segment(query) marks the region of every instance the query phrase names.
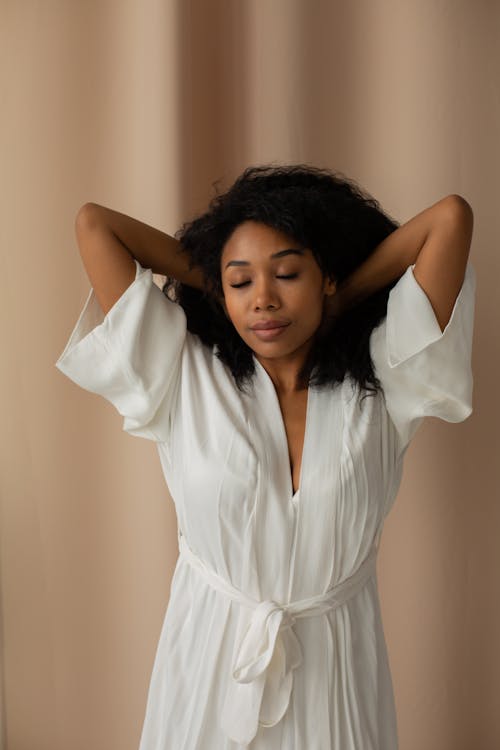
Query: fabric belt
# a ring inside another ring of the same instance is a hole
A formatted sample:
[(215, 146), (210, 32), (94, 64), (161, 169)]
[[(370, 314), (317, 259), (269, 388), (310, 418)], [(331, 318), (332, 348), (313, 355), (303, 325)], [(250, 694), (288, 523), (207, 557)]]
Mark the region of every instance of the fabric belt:
[(191, 549), (179, 530), (178, 534), (180, 558), (185, 560), (202, 575), (207, 583), (236, 602), (252, 610), (250, 621), (238, 646), (222, 712), (221, 726), (228, 737), (237, 742), (248, 745), (255, 736), (259, 726), (273, 726), (279, 722), (288, 708), (293, 684), (293, 670), (303, 662), (301, 646), (292, 626), (298, 618), (323, 614), (342, 605), (361, 590), (376, 570), (377, 539), (364, 561), (351, 576), (321, 594), (284, 604), (280, 604), (272, 600), (256, 600), (240, 591), (208, 566)]

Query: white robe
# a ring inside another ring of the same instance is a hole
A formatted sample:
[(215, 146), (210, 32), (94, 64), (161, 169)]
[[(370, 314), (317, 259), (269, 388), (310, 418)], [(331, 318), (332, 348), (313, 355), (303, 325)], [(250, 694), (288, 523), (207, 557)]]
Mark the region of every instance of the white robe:
[(184, 310), (165, 296), (153, 280), (153, 273), (136, 262), (136, 278), (105, 316), (92, 289), (56, 367), (78, 385), (109, 400), (124, 418), (123, 429), (132, 435), (154, 440), (175, 506), (181, 551), (172, 579), (170, 597), (155, 657), (139, 750), (394, 750), (398, 747), (395, 705), (378, 595), (375, 559), (382, 528), (400, 485), (405, 450), (426, 414), (459, 423), (472, 413), (472, 377), (471, 363), (476, 275), (470, 262), (450, 320), (442, 333), (429, 300), (409, 267), (390, 292), (386, 319), (371, 333), (370, 352), (386, 394), (359, 400), (350, 377), (334, 389), (309, 388), (300, 487), (294, 495), (285, 428), (274, 384), (259, 360), (251, 396), (238, 391), (228, 368), (187, 329)]

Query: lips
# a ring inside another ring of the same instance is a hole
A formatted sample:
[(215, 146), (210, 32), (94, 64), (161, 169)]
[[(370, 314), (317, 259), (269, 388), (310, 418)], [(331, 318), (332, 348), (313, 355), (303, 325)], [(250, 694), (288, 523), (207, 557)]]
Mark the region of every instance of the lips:
[(279, 328), (289, 325), (289, 321), (279, 320), (266, 320), (257, 322), (255, 325), (251, 326), (251, 330), (268, 330), (272, 329)]

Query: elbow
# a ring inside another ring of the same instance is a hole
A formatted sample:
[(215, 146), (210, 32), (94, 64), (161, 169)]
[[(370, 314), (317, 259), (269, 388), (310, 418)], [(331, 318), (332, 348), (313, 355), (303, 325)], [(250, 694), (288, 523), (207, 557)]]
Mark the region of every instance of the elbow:
[(83, 230), (93, 227), (99, 219), (100, 205), (91, 202), (89, 202), (82, 205), (78, 211), (75, 218), (75, 231), (78, 233)]
[(457, 194), (451, 194), (446, 199), (449, 204), (454, 208), (465, 213), (470, 215), (470, 217), (473, 217), (473, 210), (470, 204), (464, 197)]
[(447, 197), (446, 201), (447, 209), (446, 214), (456, 227), (460, 228), (462, 236), (466, 241), (462, 243), (468, 258), (474, 227), (474, 216), (472, 208), (468, 202), (461, 196), (456, 193)]

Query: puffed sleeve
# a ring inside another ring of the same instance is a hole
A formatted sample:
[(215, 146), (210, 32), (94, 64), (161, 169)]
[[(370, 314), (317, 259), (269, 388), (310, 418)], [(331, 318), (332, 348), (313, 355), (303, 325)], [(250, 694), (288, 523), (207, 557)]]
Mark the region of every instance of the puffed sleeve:
[(154, 281), (151, 269), (144, 269), (136, 259), (136, 277), (105, 316), (92, 288), (66, 345), (55, 365), (61, 372), (81, 387), (108, 400), (124, 418), (122, 429), (130, 434), (160, 442), (168, 442), (171, 412), (180, 374), (183, 347), (186, 341), (186, 316), (181, 306), (168, 299)]
[(442, 332), (429, 299), (413, 274), (414, 264), (410, 265), (389, 293), (386, 318), (371, 332), (370, 351), (376, 373), (383, 386), (387, 410), (395, 426), (403, 449), (407, 446), (425, 416), (434, 416), (449, 422), (464, 421), (472, 412), (473, 377), (471, 365), (476, 281), (474, 268), (468, 260), (464, 279), (447, 325)]

